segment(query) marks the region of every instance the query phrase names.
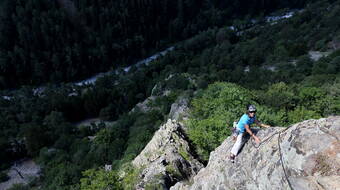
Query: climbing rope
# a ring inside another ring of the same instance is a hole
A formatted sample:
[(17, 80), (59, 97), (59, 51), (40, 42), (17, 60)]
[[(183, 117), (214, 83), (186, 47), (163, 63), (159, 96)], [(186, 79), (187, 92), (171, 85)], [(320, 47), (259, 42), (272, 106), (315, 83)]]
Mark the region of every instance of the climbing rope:
[(251, 141), (253, 146), (256, 148), (258, 148), (263, 144), (264, 144), (271, 139), (277, 134), (281, 132), (280, 131), (278, 132), (277, 132), (273, 134), (264, 140), (261, 141), (258, 145), (258, 146), (255, 145), (253, 141)]
[(280, 144), (281, 138), (280, 136), (282, 132), (284, 132), (290, 128), (292, 126), (290, 126), (288, 127), (283, 130), (277, 132), (273, 134), (264, 140), (260, 142), (258, 146), (255, 146), (253, 142), (254, 141), (251, 141), (253, 146), (256, 148), (259, 148), (260, 146), (268, 141), (274, 137), (274, 135), (278, 134), (278, 143), (280, 158), (281, 165), (283, 169), (284, 174), (287, 182), (291, 190), (294, 190), (289, 180), (286, 170), (284, 166), (282, 153)]
[(282, 154), (281, 150), (280, 141), (280, 136), (281, 132), (282, 132), (288, 129), (287, 127), (287, 129), (280, 131), (278, 137), (278, 145), (279, 149), (280, 157), (281, 164), (283, 169), (286, 180), (291, 190), (294, 190), (289, 180), (288, 176), (286, 172), (286, 170), (284, 166)]

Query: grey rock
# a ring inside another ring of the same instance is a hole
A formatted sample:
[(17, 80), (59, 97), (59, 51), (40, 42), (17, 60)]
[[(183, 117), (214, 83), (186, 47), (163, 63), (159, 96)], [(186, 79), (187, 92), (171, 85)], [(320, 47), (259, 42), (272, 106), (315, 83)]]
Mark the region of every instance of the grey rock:
[(136, 108), (140, 110), (140, 111), (145, 113), (151, 110), (152, 108), (148, 105), (157, 98), (155, 97), (157, 96), (151, 96), (149, 97), (142, 102), (139, 103), (135, 106), (136, 107), (131, 110), (132, 113)]
[[(277, 190), (290, 189), (281, 164), (278, 143), (279, 132), (285, 129), (280, 127), (274, 127), (266, 129), (259, 130), (257, 134), (263, 141), (271, 137), (257, 148), (253, 145), (253, 140), (248, 140), (233, 164), (228, 160), (228, 156), (233, 144), (232, 138), (228, 137), (215, 151), (211, 152), (209, 161), (207, 166), (194, 176), (190, 183), (186, 182), (180, 182), (169, 188), (172, 190), (189, 190), (233, 189), (244, 190), (242, 189), (260, 190), (275, 189)], [(280, 133), (280, 141), (283, 163), (290, 182), (294, 190), (319, 190), (323, 189), (332, 190), (340, 189), (340, 116), (332, 116), (332, 117), (315, 120), (309, 120), (293, 125), (287, 130)]]
[(327, 57), (331, 52), (326, 52), (314, 51), (310, 51), (308, 52), (310, 59), (312, 59), (314, 61), (318, 61), (319, 59), (323, 57)]
[(162, 189), (167, 189), (178, 181), (187, 179), (195, 175), (204, 166), (191, 154), (191, 150), (184, 134), (182, 130), (181, 124), (173, 120), (168, 120), (155, 134), (152, 139), (138, 156), (132, 162), (133, 166), (141, 169), (140, 178), (140, 182), (137, 184), (136, 189), (143, 189), (147, 186), (157, 185), (157, 187), (162, 187)]
[(7, 181), (0, 183), (0, 190), (5, 190), (10, 188), (15, 184), (27, 184), (31, 181), (40, 176), (41, 168), (40, 166), (36, 164), (33, 160), (29, 159), (18, 161), (13, 165), (12, 165), (7, 174), (10, 177), (8, 181)]
[(184, 96), (180, 96), (171, 106), (170, 112), (169, 113), (169, 117), (170, 119), (178, 121), (185, 120), (189, 117), (189, 110), (188, 106), (189, 100), (188, 98)]

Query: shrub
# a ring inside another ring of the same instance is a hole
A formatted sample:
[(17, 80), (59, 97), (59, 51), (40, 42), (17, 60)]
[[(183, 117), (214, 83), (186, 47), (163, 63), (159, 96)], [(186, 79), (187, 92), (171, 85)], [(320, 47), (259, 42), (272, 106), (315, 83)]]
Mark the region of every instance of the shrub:
[(9, 176), (4, 172), (0, 172), (0, 182), (4, 182), (8, 180), (9, 180)]
[(122, 171), (123, 170), (125, 174), (122, 180), (122, 182), (124, 189), (134, 189), (136, 184), (137, 184), (139, 180), (140, 180), (139, 175), (143, 168), (137, 168), (135, 167), (130, 163), (126, 164), (125, 163), (122, 167)]
[(303, 121), (303, 120), (312, 119), (319, 119), (320, 117), (320, 115), (314, 111), (312, 110), (307, 109), (304, 107), (300, 106), (295, 109), (295, 110), (288, 112), (288, 115), (289, 121), (291, 124)]
[(103, 120), (108, 120), (110, 121), (116, 119), (116, 109), (114, 105), (112, 104), (110, 104), (106, 107), (101, 109), (99, 115), (100, 119)]
[(102, 169), (97, 170), (93, 169), (90, 169), (83, 172), (83, 178), (81, 178), (80, 182), (80, 190), (119, 190), (123, 188), (119, 182), (118, 177), (114, 171), (106, 171)]
[(29, 190), (29, 187), (23, 184), (14, 184), (11, 186), (12, 187), (7, 190)]
[(190, 83), (187, 77), (186, 77), (182, 75), (177, 75), (177, 74), (173, 76), (166, 82), (166, 86), (167, 88), (172, 90), (173, 89), (180, 89), (184, 90), (188, 88), (188, 86)]
[(267, 105), (277, 110), (284, 109), (289, 109), (294, 106), (295, 96), (293, 89), (285, 83), (284, 82), (280, 82), (272, 85), (268, 88), (267, 92), (263, 93), (262, 92), (259, 96), (262, 103)]
[(208, 86), (208, 88), (200, 93), (192, 102), (192, 111), (188, 122), (189, 130), (189, 137), (197, 147), (198, 154), (205, 160), (207, 160), (210, 152), (216, 148), (230, 133), (230, 128), (227, 127), (241, 116), (244, 111), (245, 105), (252, 102), (250, 91), (234, 84), (218, 82)]

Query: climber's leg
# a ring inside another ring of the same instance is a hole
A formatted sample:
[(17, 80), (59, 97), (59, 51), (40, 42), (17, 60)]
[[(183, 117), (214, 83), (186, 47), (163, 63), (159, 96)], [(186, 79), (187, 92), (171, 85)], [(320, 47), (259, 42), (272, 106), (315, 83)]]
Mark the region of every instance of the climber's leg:
[(242, 145), (243, 139), (243, 133), (239, 133), (241, 134), (238, 134), (236, 141), (233, 146), (231, 150), (231, 154), (234, 156), (236, 156)]

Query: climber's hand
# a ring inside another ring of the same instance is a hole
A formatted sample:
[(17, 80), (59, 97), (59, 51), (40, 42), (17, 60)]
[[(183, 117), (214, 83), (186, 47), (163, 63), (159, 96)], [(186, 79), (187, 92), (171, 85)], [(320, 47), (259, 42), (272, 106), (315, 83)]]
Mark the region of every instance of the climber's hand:
[(259, 144), (261, 141), (258, 137), (254, 135), (255, 136), (253, 136), (256, 143)]
[(271, 127), (270, 125), (262, 124), (261, 122), (260, 127), (268, 128)]

